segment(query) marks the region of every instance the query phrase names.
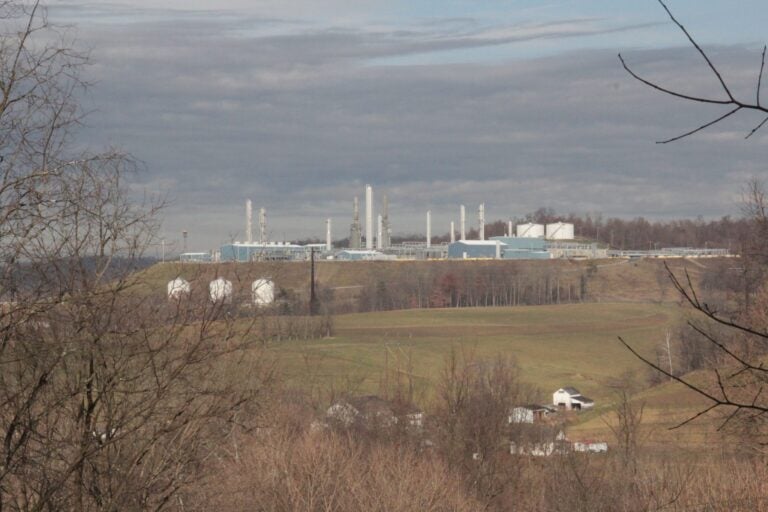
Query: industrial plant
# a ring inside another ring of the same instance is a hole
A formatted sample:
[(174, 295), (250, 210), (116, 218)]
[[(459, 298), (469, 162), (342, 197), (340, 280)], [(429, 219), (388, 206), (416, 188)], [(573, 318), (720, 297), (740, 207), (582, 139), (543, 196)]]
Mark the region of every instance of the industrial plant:
[(245, 206), (245, 240), (222, 244), (218, 250), (206, 252), (187, 252), (185, 230), (185, 250), (179, 257), (182, 262), (306, 261), (312, 258), (342, 261), (360, 261), (414, 259), (441, 259), (464, 260), (492, 259), (507, 260), (542, 260), (558, 258), (579, 259), (657, 257), (655, 258), (729, 256), (729, 250), (716, 248), (667, 248), (645, 251), (616, 251), (589, 240), (578, 240), (572, 223), (558, 222), (543, 224), (529, 222), (515, 225), (509, 220), (505, 235), (486, 238), (486, 203), (478, 204), (477, 212), (476, 239), (468, 239), (467, 211), (464, 203), (458, 206), (458, 231), (454, 219), (449, 220), (449, 242), (433, 243), (433, 217), (431, 209), (425, 212), (425, 235), (422, 240), (393, 244), (388, 195), (382, 194), (380, 213), (376, 214), (373, 187), (369, 184), (364, 187), (364, 222), (360, 216), (360, 200), (356, 195), (352, 201), (352, 221), (349, 225), (349, 237), (345, 247), (334, 247), (332, 233), (332, 218), (325, 220), (325, 243), (298, 244), (268, 240), (267, 210), (262, 206), (258, 212), (258, 237), (254, 238), (253, 211), (252, 200), (247, 200)]

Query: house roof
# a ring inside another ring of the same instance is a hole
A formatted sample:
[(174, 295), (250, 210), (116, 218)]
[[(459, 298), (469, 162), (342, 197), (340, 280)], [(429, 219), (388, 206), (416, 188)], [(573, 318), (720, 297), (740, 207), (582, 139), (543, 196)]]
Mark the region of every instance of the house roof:
[(590, 403), (594, 403), (594, 400), (591, 399), (587, 397), (580, 395), (578, 396), (572, 397), (572, 400), (575, 400), (579, 402), (587, 404)]
[(514, 409), (520, 408), (529, 410), (533, 411), (548, 410), (546, 406), (544, 406), (536, 404), (527, 404), (525, 405), (519, 405), (514, 407)]
[(576, 388), (572, 387), (563, 387), (562, 390), (572, 396), (579, 395), (581, 394)]

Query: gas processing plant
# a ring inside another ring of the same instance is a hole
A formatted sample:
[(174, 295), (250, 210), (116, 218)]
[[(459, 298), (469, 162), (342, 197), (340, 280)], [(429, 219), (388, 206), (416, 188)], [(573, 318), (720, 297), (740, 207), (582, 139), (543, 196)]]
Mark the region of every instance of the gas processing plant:
[(185, 249), (180, 256), (181, 261), (194, 262), (306, 261), (312, 257), (326, 260), (357, 261), (411, 259), (439, 259), (472, 260), (487, 259), (514, 260), (624, 258), (720, 257), (729, 255), (728, 249), (708, 248), (665, 248), (648, 251), (621, 251), (611, 250), (592, 241), (577, 239), (573, 223), (557, 222), (547, 224), (527, 223), (515, 225), (509, 220), (504, 236), (485, 237), (485, 203), (477, 207), (477, 223), (474, 240), (468, 238), (467, 214), (465, 204), (458, 207), (458, 230), (454, 219), (449, 221), (449, 242), (433, 244), (431, 211), (425, 211), (425, 234), (421, 241), (414, 241), (392, 244), (392, 227), (389, 214), (389, 201), (386, 193), (381, 197), (381, 212), (375, 216), (373, 186), (366, 185), (364, 191), (364, 224), (360, 217), (360, 200), (355, 196), (352, 202), (352, 221), (349, 227), (347, 247), (334, 247), (332, 235), (332, 219), (325, 220), (325, 243), (303, 245), (271, 241), (268, 237), (266, 208), (260, 208), (258, 214), (258, 237), (254, 237), (252, 200), (245, 201), (245, 240), (224, 244), (218, 250), (206, 252), (186, 252), (186, 231), (184, 231)]

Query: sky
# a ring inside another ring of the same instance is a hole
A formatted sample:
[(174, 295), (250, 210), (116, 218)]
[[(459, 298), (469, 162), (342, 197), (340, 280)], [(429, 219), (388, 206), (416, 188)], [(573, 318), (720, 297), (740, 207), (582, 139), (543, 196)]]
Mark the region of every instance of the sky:
[[(654, 144), (716, 118), (727, 110), (666, 97), (633, 80), (620, 66), (619, 51), (636, 72), (684, 92), (723, 97), (715, 78), (655, 0), (164, 0), (89, 1), (49, 0), (49, 21), (69, 26), (78, 46), (90, 52), (91, 64), (85, 73), (93, 85), (81, 101), (90, 114), (77, 136), (78, 145), (93, 150), (107, 146), (125, 149), (143, 164), (132, 185), (136, 192), (169, 196), (161, 236), (177, 246), (183, 229), (189, 232), (189, 250), (207, 250), (244, 237), (244, 202), (266, 208), (271, 240), (324, 238), (326, 218), (332, 218), (334, 239), (348, 236), (353, 196), (361, 196), (366, 182), (374, 187), (377, 211), (382, 193), (388, 194), (394, 234), (425, 232), (425, 211), (432, 210), (433, 234), (444, 233), (464, 203), (472, 220), (478, 204), (485, 203), (487, 220), (520, 217), (542, 206), (563, 213), (659, 219), (739, 215), (740, 192), (747, 179), (768, 177), (765, 154), (768, 129), (745, 141), (744, 137), (762, 118), (747, 112), (673, 145)], [(705, 48), (739, 96), (753, 98), (763, 44), (767, 41), (764, 0), (668, 0), (669, 7)]]

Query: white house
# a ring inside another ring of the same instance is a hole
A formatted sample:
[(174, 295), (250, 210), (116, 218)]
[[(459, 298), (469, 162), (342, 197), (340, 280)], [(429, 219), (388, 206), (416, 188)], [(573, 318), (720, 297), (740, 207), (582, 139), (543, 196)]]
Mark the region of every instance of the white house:
[(573, 442), (573, 449), (575, 452), (594, 453), (604, 453), (608, 451), (608, 446), (606, 442), (585, 441), (581, 442)]
[(582, 395), (576, 388), (570, 387), (565, 387), (559, 389), (553, 393), (553, 405), (566, 410), (575, 410), (590, 409), (594, 407), (594, 402), (593, 400)]
[(326, 412), (326, 420), (347, 428), (357, 425), (367, 429), (395, 427), (402, 419), (405, 429), (422, 430), (424, 422), (424, 415), (422, 411), (412, 406), (400, 406), (391, 403), (377, 396), (369, 395), (340, 400), (331, 405)]
[(517, 406), (512, 409), (508, 417), (508, 423), (528, 423), (530, 424), (541, 421), (552, 412), (547, 406), (544, 406), (532, 404), (532, 405)]

